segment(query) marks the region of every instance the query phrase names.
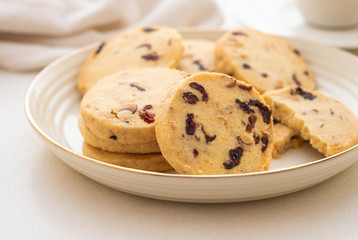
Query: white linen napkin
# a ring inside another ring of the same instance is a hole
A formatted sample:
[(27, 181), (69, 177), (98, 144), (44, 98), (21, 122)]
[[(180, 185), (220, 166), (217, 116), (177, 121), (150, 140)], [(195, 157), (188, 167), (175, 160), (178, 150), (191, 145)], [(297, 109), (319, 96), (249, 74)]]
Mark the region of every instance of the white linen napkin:
[(186, 26), (220, 26), (223, 20), (222, 15), (214, 0), (103, 0), (14, 0), (0, 0), (0, 68), (16, 71), (38, 70), (57, 58), (81, 46), (116, 35), (122, 30), (137, 26), (162, 25), (175, 27)]

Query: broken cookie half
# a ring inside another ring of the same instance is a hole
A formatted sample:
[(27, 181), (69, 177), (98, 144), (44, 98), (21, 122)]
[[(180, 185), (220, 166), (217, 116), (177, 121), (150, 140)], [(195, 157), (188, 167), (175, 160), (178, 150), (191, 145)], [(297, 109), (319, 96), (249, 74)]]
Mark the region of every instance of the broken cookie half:
[(321, 93), (316, 91), (307, 91), (299, 88), (288, 88), (266, 92), (264, 98), (273, 111), (274, 118), (280, 121), (284, 124), (293, 129), (300, 132), (301, 137), (306, 140), (309, 140), (311, 145), (326, 156), (334, 155), (351, 147), (358, 143), (358, 119), (349, 109), (340, 102)]

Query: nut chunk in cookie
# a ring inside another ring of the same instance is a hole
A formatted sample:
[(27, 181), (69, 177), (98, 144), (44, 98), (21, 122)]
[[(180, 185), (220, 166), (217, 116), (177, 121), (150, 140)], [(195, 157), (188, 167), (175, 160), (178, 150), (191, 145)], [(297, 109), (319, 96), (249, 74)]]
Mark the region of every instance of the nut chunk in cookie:
[(349, 109), (340, 102), (321, 93), (316, 91), (307, 91), (300, 88), (288, 88), (280, 90), (271, 91), (264, 94), (265, 101), (272, 107), (274, 118), (285, 124), (291, 128), (300, 132), (302, 138), (310, 141), (311, 145), (326, 156), (330, 156), (347, 149), (358, 143), (358, 119)]
[(255, 89), (243, 82), (224, 74), (214, 73), (199, 73), (187, 78), (175, 87), (171, 94), (159, 107), (156, 114), (156, 135), (159, 146), (163, 155), (176, 171), (183, 174), (211, 175), (216, 174), (232, 174), (254, 172), (268, 170), (270, 165), (273, 146), (273, 126), (271, 112), (263, 99)]
[(236, 78), (252, 84), (256, 89), (262, 93), (266, 91), (292, 86), (301, 87), (310, 90), (315, 88), (315, 82), (313, 74), (309, 66), (301, 55), (300, 51), (292, 47), (283, 39), (279, 37), (267, 34), (248, 28), (241, 28), (228, 32), (217, 41), (215, 49), (215, 60), (218, 71), (231, 75)]

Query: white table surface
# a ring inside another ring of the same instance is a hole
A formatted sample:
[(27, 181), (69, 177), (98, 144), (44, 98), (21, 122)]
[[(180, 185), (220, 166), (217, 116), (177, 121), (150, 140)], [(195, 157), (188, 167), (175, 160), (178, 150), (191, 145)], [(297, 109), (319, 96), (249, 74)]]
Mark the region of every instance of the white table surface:
[(358, 239), (358, 163), (331, 179), (308, 189), (295, 193), (270, 199), (248, 202), (224, 204), (195, 204), (161, 201), (135, 196), (108, 188), (93, 181), (70, 168), (46, 148), (44, 144), (31, 128), (25, 116), (23, 102), (25, 92), (36, 73), (13, 73), (0, 70), (0, 108), (1, 114), (0, 137), (0, 239), (207, 239)]

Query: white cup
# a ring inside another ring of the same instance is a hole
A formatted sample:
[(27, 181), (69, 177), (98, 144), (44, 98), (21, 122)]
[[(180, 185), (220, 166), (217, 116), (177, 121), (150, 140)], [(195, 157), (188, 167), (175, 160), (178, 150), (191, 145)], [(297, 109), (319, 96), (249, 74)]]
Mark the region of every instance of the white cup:
[(358, 23), (358, 0), (297, 0), (297, 4), (298, 8), (308, 23), (314, 26), (328, 28), (333, 28), (337, 29), (342, 28), (350, 28), (355, 27)]

